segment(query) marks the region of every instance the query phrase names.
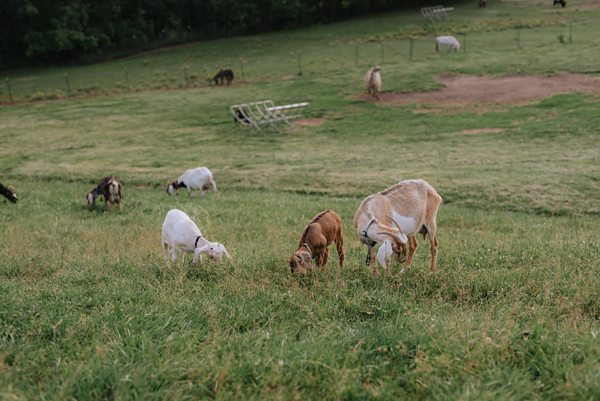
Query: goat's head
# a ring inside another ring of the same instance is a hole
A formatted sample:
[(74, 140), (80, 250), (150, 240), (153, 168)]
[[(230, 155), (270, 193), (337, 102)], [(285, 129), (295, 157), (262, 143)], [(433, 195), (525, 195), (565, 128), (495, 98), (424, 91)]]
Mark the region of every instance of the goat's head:
[(372, 71), (375, 73), (376, 72), (380, 72), (381, 68), (379, 65), (375, 65), (372, 67)]
[(391, 266), (392, 258), (394, 256), (399, 263), (404, 263), (406, 260), (406, 243), (401, 242), (395, 238), (393, 239), (386, 239), (382, 244), (379, 249), (377, 253), (377, 259), (381, 266), (386, 269)]
[(195, 252), (194, 261), (198, 261), (202, 255), (207, 255), (211, 259), (221, 262), (224, 255), (227, 259), (231, 259), (230, 255), (225, 248), (224, 245), (218, 242), (212, 242), (214, 243), (209, 243), (201, 247), (196, 248)]
[(177, 181), (174, 181), (168, 185), (166, 189), (166, 191), (168, 195), (172, 195), (177, 193), (178, 184)]
[(298, 250), (291, 256), (289, 264), (291, 273), (295, 273), (297, 272), (302, 273), (306, 271), (312, 267), (312, 257), (311, 253), (305, 250)]

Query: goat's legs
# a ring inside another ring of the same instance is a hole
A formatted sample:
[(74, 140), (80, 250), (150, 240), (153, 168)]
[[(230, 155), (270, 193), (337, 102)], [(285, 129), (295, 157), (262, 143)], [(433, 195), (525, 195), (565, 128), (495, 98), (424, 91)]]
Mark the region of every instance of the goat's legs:
[(438, 242), (436, 237), (435, 234), (430, 233), (430, 241), (431, 259), (432, 257), (431, 265), (431, 269), (432, 273), (436, 273), (436, 267), (438, 252)]
[(171, 255), (171, 260), (174, 265), (177, 261), (177, 257), (178, 257), (177, 253), (177, 249), (175, 247), (171, 247), (170, 251)]
[(410, 235), (412, 236), (408, 236), (408, 251), (407, 258), (405, 266), (401, 271), (401, 273), (405, 273), (410, 269), (412, 262), (414, 256), (416, 252), (418, 246), (416, 238), (414, 235)]
[(321, 253), (319, 266), (323, 268), (326, 266), (328, 259), (329, 254), (329, 250), (327, 246), (326, 245), (324, 249)]
[(342, 267), (343, 267), (343, 265), (345, 257), (343, 246), (343, 238), (340, 236), (339, 236), (336, 241), (336, 249), (338, 254), (339, 260), (339, 266)]

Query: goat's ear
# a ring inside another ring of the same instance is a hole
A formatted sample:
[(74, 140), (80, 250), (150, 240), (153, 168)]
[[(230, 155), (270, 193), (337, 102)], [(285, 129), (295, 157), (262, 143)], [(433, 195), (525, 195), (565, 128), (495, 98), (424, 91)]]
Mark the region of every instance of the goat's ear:
[(377, 259), (380, 264), (383, 268), (387, 269), (389, 264), (390, 259), (393, 252), (392, 244), (390, 240), (385, 240), (381, 246), (380, 247), (377, 253)]
[(231, 259), (231, 256), (230, 255), (225, 248), (223, 248), (224, 254), (227, 258), (227, 259)]

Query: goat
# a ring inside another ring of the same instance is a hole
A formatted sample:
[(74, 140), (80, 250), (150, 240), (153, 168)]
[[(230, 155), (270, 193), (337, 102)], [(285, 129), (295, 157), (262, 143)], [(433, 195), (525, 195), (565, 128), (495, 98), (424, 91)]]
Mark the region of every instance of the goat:
[(566, 1), (564, 0), (553, 0), (553, 7), (557, 5), (561, 5), (563, 9), (566, 5)]
[(212, 79), (213, 82), (214, 80), (215, 85), (223, 85), (224, 81), (226, 81), (229, 86), (234, 78), (234, 74), (232, 70), (227, 68), (228, 69), (225, 69), (221, 68), (218, 72)]
[(454, 51), (455, 52), (459, 51), (461, 46), (459, 41), (453, 36), (437, 36), (435, 42), (435, 48), (436, 52), (440, 51), (442, 47), (447, 47)]
[(2, 195), (8, 200), (13, 203), (15, 203), (18, 201), (18, 197), (16, 193), (7, 187), (6, 187), (0, 183), (0, 194)]
[(329, 254), (328, 246), (335, 241), (340, 267), (343, 267), (344, 257), (342, 227), (342, 223), (338, 214), (330, 210), (325, 210), (313, 218), (307, 225), (302, 234), (300, 239), (298, 249), (293, 253), (289, 263), (292, 274), (297, 270), (301, 272), (311, 267), (312, 259), (315, 259), (317, 267), (324, 267), (327, 262)]
[(221, 262), (223, 254), (230, 260), (230, 256), (222, 243), (216, 242), (211, 242), (202, 236), (201, 232), (197, 225), (193, 222), (187, 214), (177, 209), (172, 209), (167, 214), (163, 223), (162, 228), (161, 240), (164, 259), (168, 263), (168, 254), (170, 251), (172, 263), (176, 263), (178, 258), (178, 253), (193, 253), (194, 255), (191, 266), (195, 265), (202, 259), (202, 255), (205, 254), (211, 258)]
[[(377, 275), (377, 269), (375, 265), (371, 265), (373, 248), (376, 243), (382, 244), (378, 250), (377, 257), (380, 264), (386, 269), (391, 265), (391, 256), (395, 255), (397, 260), (401, 263), (406, 262), (406, 266), (400, 273), (408, 271), (417, 248), (416, 234), (420, 233), (424, 236), (429, 235), (431, 258), (431, 271), (435, 273), (438, 250), (436, 217), (442, 198), (431, 185), (422, 180), (405, 180), (381, 192), (370, 196), (363, 200), (354, 217), (353, 224), (358, 231), (360, 241), (368, 246), (366, 264), (371, 266), (373, 273)], [(405, 251), (408, 245), (408, 253)]]
[(182, 187), (187, 188), (188, 192), (192, 197), (192, 190), (199, 190), (201, 195), (204, 195), (204, 190), (212, 188), (213, 192), (217, 193), (217, 187), (215, 181), (214, 181), (212, 172), (206, 167), (200, 167), (186, 170), (178, 179), (172, 182), (167, 187), (165, 192), (170, 195), (177, 193), (177, 189)]
[(479, 8), (485, 7), (486, 5), (486, 0), (479, 0), (478, 2)]
[(379, 99), (379, 92), (381, 91), (381, 87), (382, 83), (380, 70), (381, 70), (380, 66), (376, 65), (370, 68), (364, 77), (364, 82), (365, 88), (368, 94), (374, 98)]
[(105, 205), (109, 208), (116, 203), (120, 209), (122, 205), (122, 183), (114, 176), (108, 176), (101, 179), (98, 185), (86, 195), (86, 200), (89, 207), (93, 206), (97, 197), (102, 195), (104, 199)]

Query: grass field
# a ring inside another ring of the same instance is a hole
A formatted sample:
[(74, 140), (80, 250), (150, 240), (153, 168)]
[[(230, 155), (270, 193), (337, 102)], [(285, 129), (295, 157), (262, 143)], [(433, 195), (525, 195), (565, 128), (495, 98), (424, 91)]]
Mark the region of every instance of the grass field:
[[(598, 97), (571, 92), (523, 105), (440, 108), (420, 105), (393, 107), (362, 100), (360, 82), (368, 64), (382, 61), (378, 39), (385, 39), (384, 91), (434, 90), (438, 74), (531, 74), (568, 71), (597, 74), (600, 9), (591, 2), (571, 0), (565, 10), (551, 10), (550, 1), (490, 2), (483, 12), (468, 5), (457, 7), (447, 28), (467, 33), (467, 53), (437, 56), (419, 15), (393, 14), (288, 32), (194, 44), (91, 66), (5, 72), (12, 82), (22, 81), (20, 103), (0, 107), (0, 182), (14, 187), (21, 198), (17, 205), (0, 202), (0, 400), (123, 400), (127, 399), (310, 400), (600, 400), (600, 118)], [(429, 247), (421, 240), (413, 269), (401, 277), (398, 264), (391, 273), (373, 276), (364, 265), (365, 250), (350, 223), (362, 198), (406, 178), (426, 178), (445, 199), (438, 215), (440, 250), (437, 275), (429, 273)], [(339, 269), (334, 250), (326, 270), (298, 277), (290, 275), (287, 262), (308, 219), (327, 207), (338, 212), (344, 223), (347, 263)], [(195, 219), (206, 237), (223, 242), (232, 256), (231, 263), (166, 266), (162, 259), (159, 235), (164, 214), (175, 206)], [(249, 131), (233, 125), (227, 105), (266, 98), (282, 103), (309, 100), (308, 118), (323, 118), (323, 125), (295, 127), (282, 133)], [(187, 167), (209, 165), (221, 190), (219, 195), (167, 197), (163, 188)], [(104, 175), (117, 174), (125, 184), (122, 211), (84, 208), (84, 195)], [(207, 87), (199, 81), (221, 65), (239, 66), (239, 56), (245, 57), (246, 82), (223, 88)], [(53, 93), (55, 80), (67, 73), (72, 82), (96, 82), (93, 89), (51, 101), (28, 102)], [(184, 62), (199, 79), (188, 88), (148, 69), (181, 72)], [(415, 60), (407, 60), (405, 34), (417, 34)], [(126, 91), (117, 76), (127, 67), (135, 90)], [(573, 24), (573, 43), (558, 43), (557, 34), (568, 34), (569, 21)], [(516, 49), (514, 26), (521, 25), (522, 50)], [(297, 51), (302, 53), (303, 75), (298, 76)], [(357, 42), (362, 56), (357, 67), (354, 60)]]

